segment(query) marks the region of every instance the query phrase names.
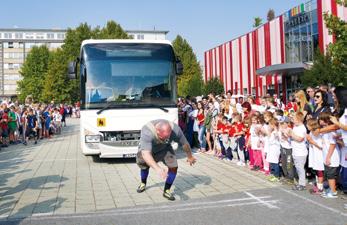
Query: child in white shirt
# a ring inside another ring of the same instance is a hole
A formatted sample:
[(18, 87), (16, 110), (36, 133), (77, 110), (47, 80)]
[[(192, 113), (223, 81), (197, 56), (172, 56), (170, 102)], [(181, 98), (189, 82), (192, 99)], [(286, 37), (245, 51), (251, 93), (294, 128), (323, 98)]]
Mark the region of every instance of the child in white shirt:
[[(322, 196), (326, 198), (337, 198), (336, 184), (336, 180), (338, 176), (339, 170), (340, 161), (340, 157), (335, 138), (336, 134), (335, 132), (331, 132), (323, 134), (323, 150), (324, 170), (324, 174), (329, 184), (329, 188), (323, 192)], [(322, 127), (324, 127), (332, 124), (329, 118), (333, 115), (329, 112), (322, 112), (319, 116), (319, 122)]]
[(292, 148), (293, 152), (292, 152), (294, 163), (299, 178), (298, 185), (293, 186), (293, 190), (301, 191), (305, 189), (306, 189), (306, 176), (305, 165), (308, 153), (308, 149), (307, 151), (305, 136), (306, 138), (307, 131), (303, 123), (304, 119), (304, 117), (303, 113), (299, 112), (297, 112), (294, 116), (293, 120), (294, 124), (294, 128), (290, 132), (288, 135), (291, 137), (292, 141), (291, 140)]
[(322, 135), (318, 134), (317, 136), (314, 135), (315, 131), (320, 128), (320, 127), (317, 120), (315, 119), (311, 119), (307, 120), (307, 127), (311, 134), (307, 135), (307, 139), (309, 143), (309, 150), (308, 163), (309, 168), (311, 168), (315, 171), (317, 179), (317, 184), (316, 188), (314, 187), (312, 191), (314, 193), (319, 193), (323, 191), (324, 172), (323, 153), (322, 149), (323, 145), (323, 142)]
[(280, 135), (278, 130), (279, 128), (279, 124), (277, 119), (273, 118), (269, 121), (269, 123), (270, 133), (268, 139), (268, 147), (269, 147), (267, 152), (266, 159), (270, 164), (270, 169), (272, 177), (271, 175), (269, 179), (269, 180), (273, 182), (279, 181), (280, 176), (280, 172), (279, 161), (281, 151), (280, 150)]
[(284, 116), (282, 117), (281, 117), (279, 121), (280, 127), (280, 135), (281, 155), (281, 161), (283, 174), (285, 178), (286, 178), (288, 183), (292, 183), (294, 178), (294, 167), (293, 162), (292, 149), (291, 140), (289, 136), (290, 130), (292, 130), (290, 126), (291, 124), (290, 120), (288, 117)]

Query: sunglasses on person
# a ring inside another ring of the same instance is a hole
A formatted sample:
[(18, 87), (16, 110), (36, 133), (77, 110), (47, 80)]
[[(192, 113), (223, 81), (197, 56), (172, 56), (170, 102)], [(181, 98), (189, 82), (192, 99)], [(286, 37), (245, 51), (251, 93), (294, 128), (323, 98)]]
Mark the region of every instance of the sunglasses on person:
[(318, 99), (321, 98), (321, 97), (322, 96), (318, 95), (313, 96)]

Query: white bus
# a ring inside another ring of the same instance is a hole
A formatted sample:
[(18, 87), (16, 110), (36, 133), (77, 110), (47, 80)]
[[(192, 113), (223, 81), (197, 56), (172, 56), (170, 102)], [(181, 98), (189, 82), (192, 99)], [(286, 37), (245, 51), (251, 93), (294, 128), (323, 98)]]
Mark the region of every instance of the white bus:
[(165, 119), (178, 123), (178, 113), (176, 103), (176, 76), (182, 74), (183, 68), (182, 64), (175, 56), (173, 48), (169, 41), (125, 40), (114, 40), (86, 40), (82, 42), (80, 56), (76, 62), (69, 62), (69, 78), (77, 78), (77, 70), (80, 78), (81, 113), (80, 118), (80, 132), (82, 153), (86, 155), (98, 155), (102, 158), (128, 158), (135, 157), (138, 150), (141, 127), (153, 119)]

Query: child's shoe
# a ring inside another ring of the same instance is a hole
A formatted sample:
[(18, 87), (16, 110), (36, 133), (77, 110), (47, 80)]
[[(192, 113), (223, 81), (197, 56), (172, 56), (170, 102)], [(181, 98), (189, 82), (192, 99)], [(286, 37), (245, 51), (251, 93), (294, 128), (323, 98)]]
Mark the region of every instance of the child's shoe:
[(332, 192), (330, 191), (328, 192), (322, 197), (330, 199), (337, 198), (338, 196), (337, 197), (337, 192)]

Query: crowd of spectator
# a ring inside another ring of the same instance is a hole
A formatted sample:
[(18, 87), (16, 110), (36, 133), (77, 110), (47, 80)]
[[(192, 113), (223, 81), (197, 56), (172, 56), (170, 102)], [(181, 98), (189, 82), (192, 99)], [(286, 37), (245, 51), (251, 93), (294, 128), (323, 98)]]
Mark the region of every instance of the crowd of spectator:
[[(293, 190), (300, 191), (309, 189), (310, 193), (320, 195), (325, 198), (337, 198), (339, 189), (347, 195), (347, 87), (328, 88), (325, 84), (318, 87), (308, 87), (304, 90), (298, 90), (290, 97), (288, 102), (282, 101), (276, 94), (257, 98), (250, 96), (233, 95), (230, 90), (226, 94), (216, 95), (212, 92), (207, 96), (202, 96), (179, 98), (178, 102), (179, 114), (179, 124), (191, 146), (197, 148), (200, 153), (214, 155), (217, 159), (234, 162), (239, 166), (246, 166), (252, 170), (264, 173), (271, 182), (281, 182), (292, 185)], [(309, 181), (312, 185), (306, 185)]]
[(15, 145), (19, 144), (28, 145), (29, 141), (36, 145), (40, 139), (51, 138), (53, 134), (61, 134), (62, 128), (66, 126), (66, 117), (79, 117), (79, 105), (74, 105), (56, 104), (53, 102), (49, 104), (34, 103), (20, 104), (18, 102), (4, 101), (0, 104), (0, 143), (1, 148), (5, 148), (11, 145)]

